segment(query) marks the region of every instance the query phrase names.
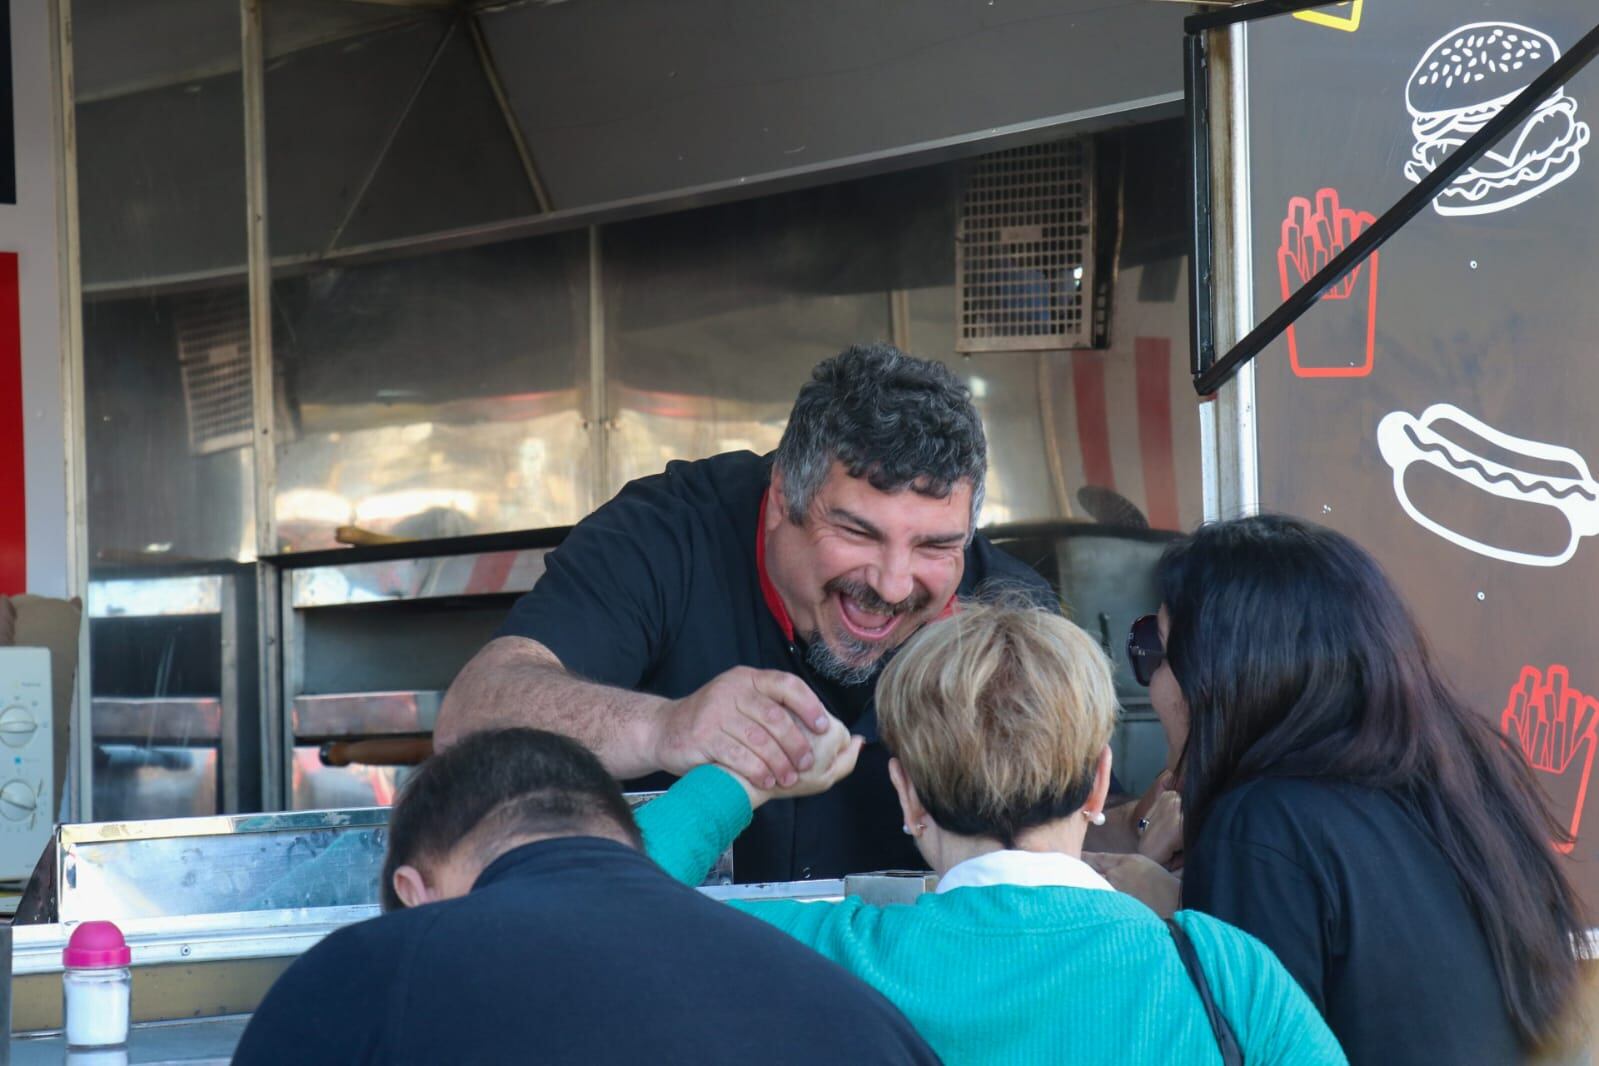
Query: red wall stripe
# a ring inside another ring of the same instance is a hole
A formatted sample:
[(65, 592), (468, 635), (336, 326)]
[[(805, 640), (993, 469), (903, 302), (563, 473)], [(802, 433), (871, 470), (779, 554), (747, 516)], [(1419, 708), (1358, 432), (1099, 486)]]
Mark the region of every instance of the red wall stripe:
[(506, 551), (482, 555), (475, 560), (469, 573), (466, 592), (470, 595), (478, 595), (506, 591), (505, 586), (510, 574), (516, 564), (518, 552)]
[(19, 269), (17, 253), (0, 253), (0, 594), (19, 594), (26, 591), (26, 496), (24, 454), (24, 414), (20, 325)]
[(1178, 529), (1180, 520), (1175, 464), (1170, 376), (1171, 346), (1169, 339), (1140, 337), (1135, 340), (1135, 354), (1137, 385), (1137, 414), (1145, 498), (1146, 515), (1153, 527), (1160, 529)]
[(1115, 478), (1111, 451), (1104, 357), (1095, 352), (1074, 352), (1072, 356), (1074, 397), (1080, 450), (1082, 457), (1085, 484), (1115, 489)]

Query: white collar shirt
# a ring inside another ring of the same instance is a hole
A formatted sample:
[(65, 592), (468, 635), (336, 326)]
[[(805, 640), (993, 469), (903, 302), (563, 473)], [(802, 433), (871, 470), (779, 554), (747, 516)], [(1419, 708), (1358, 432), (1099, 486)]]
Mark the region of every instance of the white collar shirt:
[(1110, 883), (1081, 859), (1059, 852), (1034, 852), (1018, 850), (1001, 850), (984, 854), (962, 862), (950, 869), (938, 883), (936, 893), (943, 893), (957, 888), (1008, 885), (1027, 887), (1070, 887), (1109, 891), (1116, 891)]

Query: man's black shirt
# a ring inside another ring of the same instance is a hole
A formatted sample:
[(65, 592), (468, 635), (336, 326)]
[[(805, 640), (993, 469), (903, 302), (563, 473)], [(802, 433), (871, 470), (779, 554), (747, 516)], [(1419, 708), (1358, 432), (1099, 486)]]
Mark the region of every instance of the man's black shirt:
[(676, 883), (643, 855), (615, 841), (575, 836), (513, 848), (487, 867), (468, 896), (390, 914), (337, 931), (293, 963), (270, 991), (247, 1027), (233, 1062), (238, 1066), (386, 1064), (614, 1063), (935, 1064), (937, 1059), (893, 1006), (859, 979), (775, 929)]
[[(764, 600), (756, 554), (761, 502), (770, 482), (771, 458), (740, 451), (693, 462), (672, 462), (663, 474), (634, 481), (578, 525), (548, 558), (546, 574), (515, 606), (498, 634), (535, 639), (552, 651), (568, 671), (594, 681), (674, 699), (684, 697), (735, 665), (789, 671), (807, 681), (832, 713), (869, 740), (854, 774), (821, 796), (765, 804), (735, 847), (735, 876), (742, 882), (819, 878), (884, 868), (921, 868), (924, 863), (907, 837), (886, 769), (888, 754), (877, 740), (872, 683), (842, 687), (815, 676)], [(977, 536), (967, 549), (958, 596), (1009, 586), (1038, 604), (1056, 604), (1050, 588), (1034, 571)]]

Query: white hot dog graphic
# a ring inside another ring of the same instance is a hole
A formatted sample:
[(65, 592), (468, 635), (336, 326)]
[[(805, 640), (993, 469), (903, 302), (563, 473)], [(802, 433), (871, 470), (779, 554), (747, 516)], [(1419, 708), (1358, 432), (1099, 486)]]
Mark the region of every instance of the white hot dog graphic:
[[(1419, 525), (1458, 546), (1487, 557), (1528, 566), (1560, 566), (1574, 555), (1582, 539), (1599, 533), (1599, 483), (1595, 482), (1582, 455), (1569, 448), (1515, 437), (1497, 430), (1451, 404), (1430, 405), (1418, 418), (1400, 410), (1383, 417), (1376, 432), (1379, 451), (1394, 473), (1394, 491), (1402, 508)], [(1539, 553), (1493, 545), (1444, 525), (1415, 504), (1407, 487), (1407, 472), (1417, 463), (1426, 464), (1482, 492), (1512, 502), (1542, 505), (1560, 513), (1569, 525), (1569, 539), (1562, 551)], [(1501, 460), (1525, 455), (1532, 469), (1520, 469)], [(1487, 445), (1476, 452), (1469, 442), (1472, 435)]]

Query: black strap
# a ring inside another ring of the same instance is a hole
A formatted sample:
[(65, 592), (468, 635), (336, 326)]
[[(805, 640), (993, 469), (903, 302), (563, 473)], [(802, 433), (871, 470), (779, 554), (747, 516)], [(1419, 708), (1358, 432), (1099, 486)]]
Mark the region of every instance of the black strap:
[(1190, 978), (1198, 992), (1221, 1053), (1224, 1066), (1243, 1066), (1244, 1058), (1231, 1026), (1221, 1013), (1213, 998), (1210, 987), (1191, 941), (1181, 925), (1174, 919), (1167, 918), (1166, 923)]

